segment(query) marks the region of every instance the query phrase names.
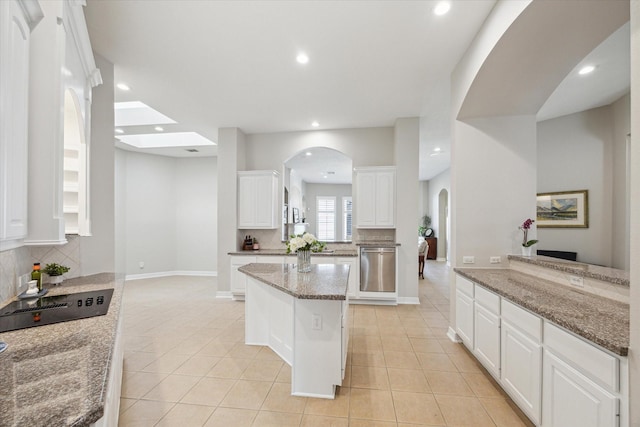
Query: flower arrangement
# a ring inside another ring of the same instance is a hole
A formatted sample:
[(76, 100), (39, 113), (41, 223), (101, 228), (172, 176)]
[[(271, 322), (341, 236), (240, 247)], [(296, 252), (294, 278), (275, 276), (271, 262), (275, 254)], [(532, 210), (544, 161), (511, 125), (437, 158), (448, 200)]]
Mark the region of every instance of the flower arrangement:
[(526, 219), (524, 222), (519, 228), (524, 233), (522, 245), (524, 247), (530, 247), (538, 242), (538, 240), (527, 240), (528, 234), (528, 232), (535, 220), (530, 219)]
[(313, 234), (305, 232), (306, 233), (295, 235), (291, 235), (289, 240), (286, 242), (287, 248), (287, 253), (296, 252), (299, 250), (309, 250), (313, 252), (321, 252), (324, 248), (326, 244), (317, 240)]

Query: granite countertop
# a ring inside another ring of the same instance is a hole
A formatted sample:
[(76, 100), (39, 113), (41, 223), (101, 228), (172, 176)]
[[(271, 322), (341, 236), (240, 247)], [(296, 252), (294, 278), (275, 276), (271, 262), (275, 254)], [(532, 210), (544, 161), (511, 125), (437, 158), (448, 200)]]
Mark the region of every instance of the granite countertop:
[(107, 382), (121, 305), (123, 281), (110, 272), (70, 279), (57, 286), (50, 286), (48, 296), (76, 293), (110, 288), (114, 288), (107, 315), (0, 333), (0, 340), (8, 344), (7, 350), (0, 354), (0, 426), (88, 426), (103, 417)]
[(621, 356), (628, 356), (630, 325), (629, 305), (603, 297), (574, 290), (568, 287), (509, 269), (477, 269), (455, 268), (455, 272), (517, 304), (570, 331)]
[(321, 264), (312, 264), (310, 273), (299, 273), (295, 264), (251, 263), (238, 268), (239, 271), (249, 276), (299, 299), (346, 300), (346, 296), (348, 284), (349, 265)]
[[(236, 256), (240, 255), (241, 256), (289, 256), (294, 257), (297, 253), (286, 253), (286, 249), (260, 249), (258, 250), (250, 250), (244, 251), (228, 252), (228, 255)], [(341, 249), (339, 250), (331, 250), (320, 252), (312, 252), (311, 256), (340, 257), (357, 257), (358, 255), (356, 250)]]
[(382, 247), (394, 247), (401, 246), (401, 244), (393, 241), (387, 240), (376, 241), (374, 240), (367, 240), (365, 241), (359, 241), (355, 242), (356, 246), (361, 246)]
[(630, 277), (629, 272), (622, 270), (594, 265), (586, 264), (573, 261), (544, 256), (535, 256), (527, 257), (516, 255), (508, 255), (508, 259), (565, 272), (576, 275), (612, 283), (628, 287), (630, 286)]

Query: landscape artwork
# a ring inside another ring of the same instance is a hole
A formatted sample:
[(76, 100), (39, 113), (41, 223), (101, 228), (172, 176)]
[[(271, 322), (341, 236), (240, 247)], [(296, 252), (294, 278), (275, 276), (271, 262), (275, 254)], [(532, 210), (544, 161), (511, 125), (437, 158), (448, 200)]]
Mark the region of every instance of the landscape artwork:
[(539, 193), (537, 196), (537, 205), (536, 224), (538, 228), (588, 228), (588, 190), (580, 190), (578, 191), (573, 191), (549, 193)]

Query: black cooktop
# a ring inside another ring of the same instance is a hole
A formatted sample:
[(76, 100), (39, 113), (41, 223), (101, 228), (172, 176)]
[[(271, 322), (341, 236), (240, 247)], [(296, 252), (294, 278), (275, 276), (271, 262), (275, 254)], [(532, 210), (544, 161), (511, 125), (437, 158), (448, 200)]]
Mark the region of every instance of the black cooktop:
[(53, 296), (46, 296), (38, 298), (16, 301), (0, 308), (0, 332), (4, 332), (38, 326), (103, 315), (107, 314), (113, 292), (113, 288), (95, 291)]

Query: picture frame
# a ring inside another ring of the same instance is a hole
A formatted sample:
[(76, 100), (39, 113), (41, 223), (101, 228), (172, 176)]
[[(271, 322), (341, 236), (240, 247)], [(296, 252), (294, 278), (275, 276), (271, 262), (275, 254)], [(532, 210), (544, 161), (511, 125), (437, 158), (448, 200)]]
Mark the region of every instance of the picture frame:
[(293, 219), (293, 223), (299, 223), (299, 212), (298, 208), (294, 208), (296, 207), (292, 208)]
[(588, 228), (589, 224), (588, 219), (588, 190), (576, 190), (574, 191), (569, 191), (542, 193), (537, 193), (536, 214), (536, 224), (537, 228)]

